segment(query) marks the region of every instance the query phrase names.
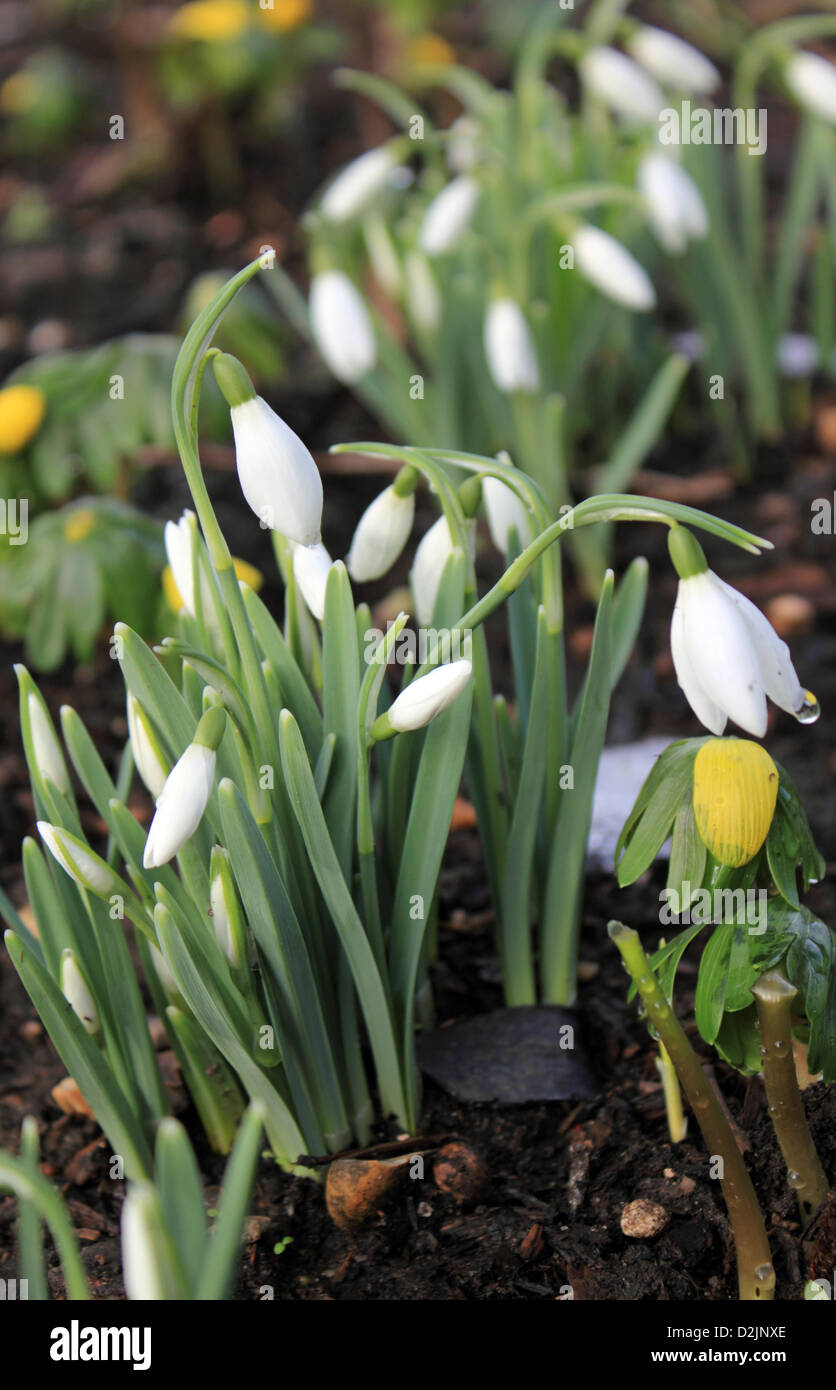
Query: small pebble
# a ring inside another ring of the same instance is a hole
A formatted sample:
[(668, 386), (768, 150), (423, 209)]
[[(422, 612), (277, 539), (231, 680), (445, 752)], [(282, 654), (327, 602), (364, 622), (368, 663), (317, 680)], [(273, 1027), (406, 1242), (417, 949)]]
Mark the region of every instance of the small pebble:
[(636, 1199), (625, 1206), (622, 1211), (620, 1221), (621, 1229), (624, 1235), (636, 1239), (646, 1239), (658, 1235), (668, 1223), (668, 1212), (659, 1204), (647, 1199)]
[(696, 1187), (696, 1183), (694, 1179), (684, 1175), (680, 1182), (679, 1186), (681, 1193), (685, 1196), (690, 1196), (694, 1191)]

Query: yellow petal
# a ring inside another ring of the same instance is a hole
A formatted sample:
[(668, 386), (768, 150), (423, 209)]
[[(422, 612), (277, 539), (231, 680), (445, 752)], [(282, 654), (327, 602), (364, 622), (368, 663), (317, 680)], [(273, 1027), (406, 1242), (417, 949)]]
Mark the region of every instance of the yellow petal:
[(244, 582), (252, 589), (257, 593), (263, 585), (263, 575), (257, 568), (246, 561), (238, 558), (233, 559), (234, 570), (238, 579)]
[(10, 386), (0, 391), (0, 454), (16, 454), (27, 444), (41, 426), (46, 409), (46, 399), (40, 390), (30, 385), (21, 384)]
[(693, 804), (698, 831), (710, 852), (721, 864), (739, 868), (752, 859), (764, 843), (774, 815), (779, 783), (778, 771), (772, 759), (761, 745), (749, 740), (733, 738), (708, 739), (698, 751), (694, 765)]
[(92, 532), (96, 523), (96, 515), (90, 508), (80, 508), (71, 512), (64, 524), (63, 533), (66, 540), (75, 543), (80, 543)]
[(247, 29), (250, 17), (248, 7), (242, 0), (193, 0), (175, 11), (169, 25), (170, 32), (183, 39), (210, 43), (232, 40), (238, 37)]
[(289, 32), (306, 23), (311, 16), (312, 10), (311, 0), (268, 0), (263, 3), (259, 0), (258, 17), (264, 24), (281, 32)]
[(171, 567), (167, 565), (162, 572), (162, 585), (165, 598), (170, 608), (176, 613), (185, 605), (175, 580)]

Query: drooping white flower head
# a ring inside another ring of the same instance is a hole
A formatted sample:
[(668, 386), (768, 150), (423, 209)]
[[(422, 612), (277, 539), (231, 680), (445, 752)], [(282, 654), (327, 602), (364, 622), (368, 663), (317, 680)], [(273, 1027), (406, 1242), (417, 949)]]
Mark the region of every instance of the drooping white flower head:
[(776, 347), (776, 362), (782, 376), (788, 379), (804, 379), (813, 376), (820, 365), (821, 355), (819, 346), (815, 338), (808, 334), (792, 332), (780, 335)]
[(101, 1029), (101, 1023), (93, 997), (79, 967), (72, 949), (63, 950), (60, 971), (61, 989), (64, 996), (88, 1033), (95, 1034)]
[(322, 542), (310, 547), (297, 546), (293, 548), (292, 561), (294, 578), (301, 594), (309, 610), (316, 619), (320, 621), (324, 618), (325, 596), (328, 576), (333, 560)]
[(165, 1283), (161, 1272), (154, 1236), (152, 1220), (156, 1210), (157, 1199), (151, 1186), (129, 1184), (121, 1214), (121, 1242), (123, 1281), (127, 1298), (132, 1301), (161, 1301), (166, 1299)]
[(410, 575), (416, 617), (420, 626), (430, 625), (445, 563), (454, 547), (447, 519), (443, 514), (427, 531), (417, 546)]
[(720, 80), (720, 73), (711, 61), (698, 49), (673, 33), (653, 26), (641, 25), (628, 39), (627, 46), (633, 58), (661, 84), (682, 93), (693, 95), (707, 95), (715, 90)]
[(655, 290), (645, 270), (618, 240), (594, 225), (584, 224), (576, 229), (572, 237), (576, 269), (599, 290), (614, 301), (636, 311), (648, 311), (656, 305)]
[(414, 491), (400, 496), (393, 483), (376, 497), (363, 514), (356, 528), (346, 562), (350, 577), (357, 583), (378, 579), (387, 572), (399, 557), (409, 537), (413, 523), (415, 507)]
[(647, 201), (651, 225), (660, 244), (671, 254), (682, 254), (686, 249), (690, 241), (705, 238), (709, 229), (709, 218), (702, 196), (695, 182), (677, 161), (661, 154), (652, 153), (645, 156), (639, 164), (637, 179), (639, 191)]
[(442, 314), (442, 302), (438, 283), (425, 256), (419, 252), (411, 249), (407, 254), (405, 260), (405, 273), (406, 305), (409, 316), (418, 329), (428, 334), (434, 334), (440, 326)]
[(377, 358), (377, 349), (372, 321), (362, 297), (346, 273), (339, 269), (319, 271), (312, 279), (310, 293), (310, 314), (311, 328), (316, 345), (327, 365), (337, 379), (347, 384), (353, 384), (374, 368)]
[(449, 168), (456, 174), (469, 173), (479, 161), (479, 145), (480, 127), (478, 121), (471, 115), (463, 113), (452, 123), (447, 132), (445, 143), (445, 151)]
[(804, 51), (798, 51), (790, 59), (785, 70), (785, 79), (792, 94), (799, 103), (810, 112), (836, 126), (836, 65), (820, 55)]
[(395, 732), (410, 732), (424, 727), (450, 706), (466, 687), (472, 675), (472, 663), (465, 658), (442, 665), (414, 680), (398, 695), (384, 717)]
[(601, 46), (590, 49), (579, 61), (579, 71), (585, 88), (626, 122), (636, 124), (655, 122), (664, 104), (663, 92), (647, 72), (628, 56), (609, 46)]
[(418, 234), (419, 247), (429, 256), (438, 256), (451, 250), (461, 238), (471, 221), (480, 197), (480, 184), (470, 176), (463, 174), (453, 179), (435, 196), (426, 209)]
[(486, 475), (482, 480), (482, 493), (488, 525), (494, 545), (503, 555), (508, 553), (511, 531), (516, 530), (520, 547), (525, 548), (532, 539), (531, 520), (527, 509), (516, 493), (503, 480)]
[(385, 189), (397, 164), (396, 149), (390, 144), (383, 144), (360, 155), (343, 168), (331, 183), (320, 200), (320, 210), (328, 221), (339, 224), (361, 216)]
[(503, 296), (492, 300), (487, 309), (484, 328), (484, 348), (491, 376), (498, 389), (508, 394), (515, 391), (536, 392), (540, 385), (540, 375), (535, 345), (528, 323), (519, 305), (509, 297)]
[(150, 827), (143, 856), (143, 867), (147, 869), (161, 866), (169, 862), (191, 837), (199, 826), (213, 790), (216, 764), (216, 751), (222, 738), (225, 725), (225, 715), (221, 708), (213, 707), (199, 721), (194, 739), (174, 765), (156, 802), (156, 811)]
[(127, 719), (131, 746), (134, 763), (146, 788), (155, 799), (161, 794), (168, 772), (167, 768), (145, 712), (133, 694), (128, 691), (127, 698)]
[(670, 551), (681, 577), (671, 625), (671, 648), (677, 680), (698, 719), (716, 736), (723, 733), (728, 718), (755, 737), (763, 737), (767, 727), (767, 698), (805, 723), (817, 718), (818, 707), (813, 696), (801, 687), (787, 646), (755, 605), (709, 570), (696, 540), (681, 527), (673, 527), (669, 535)]
[(30, 691), (27, 700), (27, 708), (32, 745), (37, 769), (42, 777), (52, 782), (59, 792), (66, 796), (70, 794), (70, 783), (66, 765), (57, 737), (38, 695)]

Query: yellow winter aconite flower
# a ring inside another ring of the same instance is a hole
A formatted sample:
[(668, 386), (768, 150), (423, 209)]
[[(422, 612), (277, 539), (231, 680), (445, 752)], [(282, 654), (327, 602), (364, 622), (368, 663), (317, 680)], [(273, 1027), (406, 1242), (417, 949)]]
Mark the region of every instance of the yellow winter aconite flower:
[(10, 76), (0, 87), (0, 108), (6, 115), (18, 115), (32, 109), (38, 98), (38, 84), (29, 72), (21, 71)]
[(41, 390), (29, 385), (21, 384), (0, 389), (0, 454), (15, 454), (25, 447), (40, 427), (46, 410), (46, 400)]
[(227, 41), (239, 37), (248, 27), (250, 15), (249, 6), (241, 0), (192, 0), (174, 13), (169, 26), (170, 32), (181, 38), (211, 43)]
[(300, 27), (310, 19), (312, 12), (311, 0), (263, 0), (259, 0), (258, 17), (264, 24), (281, 32), (289, 32)]
[[(238, 579), (244, 582), (257, 593), (263, 583), (263, 575), (256, 567), (242, 559), (235, 558), (233, 562), (234, 570)], [(185, 604), (176, 583), (171, 567), (167, 565), (164, 569), (162, 575), (162, 584), (164, 595), (169, 606), (173, 611), (178, 612)]]
[(63, 528), (64, 539), (72, 543), (80, 543), (91, 533), (96, 524), (96, 517), (94, 512), (87, 508), (81, 508), (72, 512), (68, 517)]
[(411, 63), (416, 66), (428, 65), (443, 66), (454, 64), (456, 60), (455, 51), (448, 41), (439, 35), (428, 32), (418, 35), (412, 39), (409, 45), (408, 55)]
[(694, 765), (693, 804), (697, 829), (708, 849), (719, 862), (730, 867), (740, 867), (752, 859), (764, 843), (774, 816), (779, 783), (778, 770), (763, 746), (749, 740), (732, 738), (712, 738), (698, 750)]

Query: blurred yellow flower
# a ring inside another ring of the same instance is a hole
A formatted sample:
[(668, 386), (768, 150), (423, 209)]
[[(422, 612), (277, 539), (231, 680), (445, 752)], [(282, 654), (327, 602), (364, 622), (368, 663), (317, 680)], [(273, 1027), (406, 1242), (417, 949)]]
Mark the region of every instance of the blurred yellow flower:
[[(255, 567), (243, 559), (233, 558), (233, 564), (235, 573), (238, 579), (244, 582), (257, 593), (263, 585), (263, 574)], [(177, 586), (170, 566), (165, 566), (162, 575), (162, 585), (165, 598), (170, 608), (177, 613), (184, 605), (184, 601)]]
[(7, 78), (0, 87), (0, 108), (6, 115), (16, 115), (30, 110), (36, 103), (38, 96), (38, 84), (31, 74), (24, 71), (20, 71)]
[(15, 454), (25, 447), (40, 427), (46, 411), (46, 399), (39, 389), (29, 385), (21, 384), (0, 389), (0, 454)]
[(192, 0), (173, 13), (169, 26), (170, 32), (181, 38), (210, 43), (227, 41), (238, 37), (248, 28), (250, 17), (250, 7), (242, 0)]
[(289, 32), (304, 25), (310, 18), (312, 13), (312, 0), (258, 0), (258, 17), (264, 24), (281, 32)]
[(711, 738), (698, 750), (694, 765), (693, 804), (697, 829), (707, 848), (720, 863), (732, 867), (740, 867), (754, 858), (766, 839), (774, 815), (780, 777), (774, 762), (762, 746), (750, 740), (733, 738)]
[(450, 43), (439, 35), (428, 32), (416, 36), (410, 41), (408, 49), (409, 62), (415, 66), (429, 65), (440, 66), (452, 65), (456, 60), (455, 51)]
[(81, 508), (72, 512), (68, 517), (63, 528), (63, 534), (66, 540), (72, 543), (80, 543), (91, 533), (96, 524), (96, 515), (91, 509)]

